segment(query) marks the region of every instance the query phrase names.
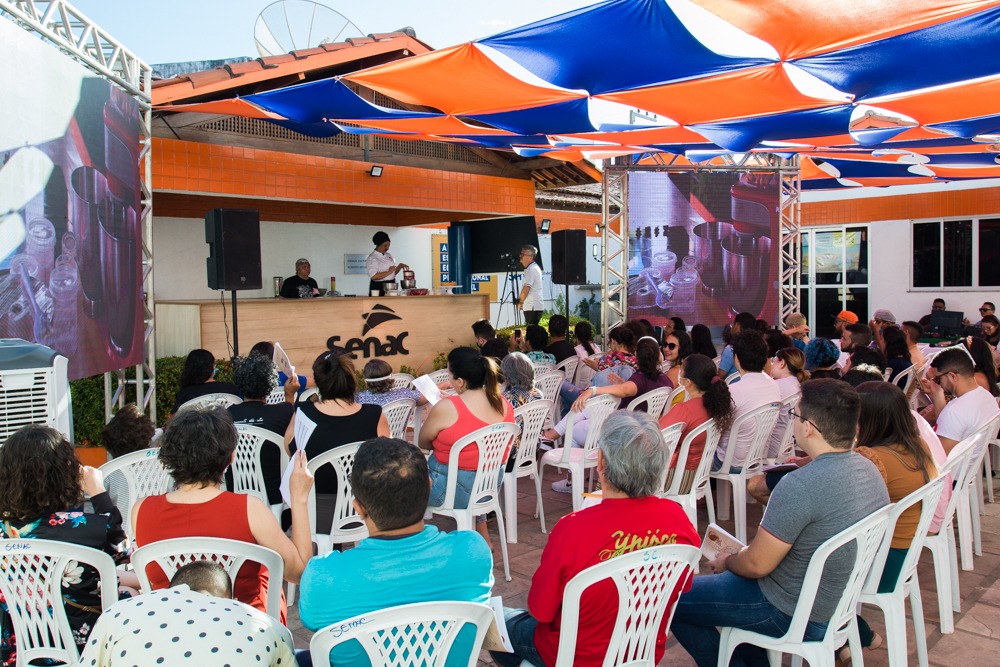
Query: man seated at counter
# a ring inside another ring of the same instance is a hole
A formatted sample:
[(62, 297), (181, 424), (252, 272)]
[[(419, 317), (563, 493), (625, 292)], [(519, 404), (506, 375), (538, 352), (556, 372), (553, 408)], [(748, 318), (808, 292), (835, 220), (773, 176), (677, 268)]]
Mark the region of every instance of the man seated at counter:
[(296, 274), (285, 279), (278, 295), (283, 298), (311, 298), (319, 296), (319, 290), (317, 282), (310, 277), (311, 267), (309, 260), (304, 258), (300, 258), (296, 262), (295, 266), (296, 270)]
[(391, 243), (389, 236), (382, 230), (374, 234), (372, 241), (376, 247), (369, 255), (366, 260), (366, 266), (370, 279), (369, 292), (377, 291), (381, 295), (385, 295), (386, 286), (395, 282), (397, 272), (410, 268), (405, 263), (396, 264), (392, 256), (388, 251)]

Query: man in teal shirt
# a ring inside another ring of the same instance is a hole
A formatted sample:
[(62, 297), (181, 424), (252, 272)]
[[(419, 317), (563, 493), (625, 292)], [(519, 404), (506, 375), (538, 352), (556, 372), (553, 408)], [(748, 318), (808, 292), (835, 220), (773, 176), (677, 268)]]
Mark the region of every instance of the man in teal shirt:
[[(359, 448), (351, 475), (355, 509), (368, 526), (369, 536), (355, 548), (344, 552), (336, 551), (310, 559), (301, 579), (300, 617), (306, 627), (314, 631), (362, 614), (404, 604), (438, 601), (464, 601), (486, 603), (490, 595), (493, 580), (491, 551), (482, 537), (475, 531), (440, 532), (435, 526), (425, 526), (423, 518), (428, 502), (430, 482), (426, 459), (417, 448), (399, 439), (376, 438), (367, 441)], [(357, 642), (350, 642), (330, 652), (332, 665), (368, 666), (369, 661)], [(468, 664), (468, 651), (460, 650), (463, 645), (471, 646), (476, 629), (470, 625), (461, 630), (447, 665)]]

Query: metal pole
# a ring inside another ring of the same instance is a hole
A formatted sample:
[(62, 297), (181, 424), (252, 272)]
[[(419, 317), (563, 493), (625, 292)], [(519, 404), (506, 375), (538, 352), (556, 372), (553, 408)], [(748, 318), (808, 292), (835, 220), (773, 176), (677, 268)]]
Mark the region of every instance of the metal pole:
[(238, 333), (237, 299), (236, 290), (232, 290), (232, 308), (233, 330), (233, 344), (234, 356), (239, 356)]

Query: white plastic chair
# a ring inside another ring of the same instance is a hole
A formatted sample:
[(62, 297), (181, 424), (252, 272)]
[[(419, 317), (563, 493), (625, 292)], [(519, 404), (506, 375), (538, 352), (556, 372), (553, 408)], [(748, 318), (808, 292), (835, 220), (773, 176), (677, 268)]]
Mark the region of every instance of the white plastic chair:
[(270, 405), (279, 405), (285, 402), (284, 386), (277, 386), (271, 391), (265, 399), (265, 404)]
[(899, 373), (893, 378), (892, 383), (901, 389), (904, 393), (908, 392), (911, 382), (915, 380), (916, 376), (917, 368), (914, 364)]
[[(742, 542), (747, 543), (746, 531), (746, 483), (748, 478), (759, 475), (768, 442), (781, 407), (781, 402), (772, 402), (758, 407), (735, 419), (730, 429), (727, 449), (720, 469), (710, 475), (720, 482), (728, 482), (729, 485), (717, 484), (717, 515), (720, 520), (728, 519), (731, 487), (734, 512), (736, 538)], [(755, 422), (753, 438), (739, 473), (730, 473), (739, 441), (739, 431), (742, 424), (751, 420)]]
[[(138, 500), (150, 496), (165, 494), (173, 488), (173, 480), (158, 459), (159, 448), (149, 448), (124, 455), (100, 466), (105, 488), (109, 491), (112, 500), (121, 513), (123, 520), (123, 526), (130, 539), (134, 540), (130, 518), (132, 509)], [(125, 480), (125, 489), (116, 481), (116, 476)]]
[(964, 484), (956, 486), (955, 493), (961, 497), (956, 509), (962, 570), (970, 571), (974, 569), (973, 555), (982, 556), (981, 525), (979, 507), (982, 501), (982, 481), (983, 461), (988, 453), (989, 441), (995, 437), (1000, 418), (999, 413), (982, 425), (974, 435), (981, 435), (972, 453)]
[(412, 386), (412, 383), (415, 378), (412, 375), (404, 373), (393, 373), (391, 377), (393, 381), (393, 385), (392, 389), (408, 388)]
[[(693, 526), (698, 527), (697, 510), (697, 501), (705, 496), (709, 523), (715, 523), (715, 514), (710, 485), (710, 476), (711, 468), (721, 436), (720, 431), (716, 428), (713, 420), (709, 419), (701, 425), (692, 430), (683, 440), (677, 453), (677, 461), (674, 467), (673, 477), (663, 496), (679, 503), (686, 513)], [(706, 443), (697, 467), (690, 487), (687, 493), (680, 493), (681, 485), (690, 448), (695, 439), (703, 434), (706, 436)]]
[(779, 416), (783, 414), (788, 416), (777, 452), (773, 458), (768, 457), (764, 460), (768, 463), (785, 463), (788, 459), (794, 455), (796, 444), (793, 437), (794, 432), (793, 428), (794, 424), (791, 417), (790, 412), (795, 409), (801, 397), (801, 393), (797, 392), (782, 400)]
[(551, 409), (551, 401), (539, 399), (520, 406), (514, 410), (515, 420), (521, 418), (521, 434), (513, 469), (505, 473), (503, 487), (506, 518), (508, 522), (506, 526), (508, 543), (517, 543), (517, 480), (523, 477), (530, 477), (534, 482), (536, 493), (536, 518), (540, 519), (541, 532), (546, 533), (544, 514), (540, 512), (541, 480), (536, 468), (536, 453), (545, 419)]
[[(833, 667), (836, 651), (849, 639), (852, 656), (860, 662), (861, 648), (857, 635), (855, 614), (861, 591), (887, 528), (891, 506), (886, 506), (824, 542), (813, 554), (807, 569), (788, 631), (780, 637), (774, 637), (734, 627), (722, 627), (718, 666), (728, 666), (736, 646), (745, 643), (767, 649), (770, 665), (781, 665), (780, 654), (787, 653), (807, 661), (810, 667)], [(849, 543), (856, 543), (856, 549), (845, 589), (827, 626), (823, 640), (813, 641), (804, 640), (804, 636), (826, 562), (831, 554)]]
[(267, 495), (261, 463), (261, 450), (268, 445), (276, 447), (279, 453), (280, 468), (279, 473), (284, 474), (289, 461), (284, 445), (283, 436), (262, 428), (245, 424), (236, 424), (238, 438), (233, 462), (230, 468), (233, 476), (233, 492), (250, 494), (258, 498), (269, 507), (280, 525), (282, 509), (282, 502), (271, 504)]
[(235, 581), (237, 573), (246, 561), (258, 563), (267, 570), (269, 581), (266, 603), (266, 613), (276, 619), (280, 619), (281, 598), (284, 564), (281, 556), (276, 552), (261, 545), (230, 539), (210, 537), (185, 537), (159, 541), (143, 546), (132, 553), (131, 560), (135, 573), (139, 580), (142, 592), (147, 593), (152, 590), (146, 567), (153, 563), (160, 567), (167, 579), (171, 579), (180, 567), (195, 561), (212, 560), (224, 568), (231, 580)]
[(515, 423), (503, 422), (483, 427), (458, 440), (449, 451), (448, 471), (458, 471), (461, 451), (469, 447), (476, 447), (478, 461), (467, 508), (456, 508), (457, 474), (448, 474), (445, 495), (441, 505), (427, 507), (431, 513), (454, 517), (458, 530), (475, 530), (475, 516), (496, 512), (497, 522), (504, 566), (505, 580), (511, 581), (507, 548), (507, 542), (499, 489), (503, 467), (506, 463), (512, 443), (521, 430)]
[(554, 366), (554, 369), (562, 371), (565, 375), (565, 379), (573, 385), (575, 382), (577, 371), (580, 365), (579, 357), (574, 354), (574, 355), (565, 359)]
[[(984, 471), (986, 483), (987, 499), (990, 504), (995, 502), (993, 485), (992, 481), (994, 468), (1000, 467), (996, 462), (997, 452), (1000, 452), (1000, 431), (990, 440), (984, 460)], [(1000, 406), (1000, 397), (997, 397), (998, 406)]]
[(667, 453), (668, 462), (673, 457), (682, 436), (685, 424), (681, 422), (662, 428), (661, 433)]
[(413, 415), (416, 408), (416, 400), (403, 398), (389, 403), (382, 407), (382, 411), (388, 421), (392, 437), (399, 439), (406, 440), (407, 427)]
[(536, 372), (534, 385), (541, 391), (543, 398), (552, 401), (552, 406), (550, 412), (550, 417), (551, 423), (559, 422), (561, 411), (560, 389), (566, 374), (562, 371), (551, 370), (546, 372)]
[[(539, 476), (543, 478), (544, 466), (549, 465), (569, 471), (571, 476), (573, 510), (577, 511), (583, 503), (584, 476), (587, 469), (596, 468), (597, 458), (598, 438), (605, 419), (618, 407), (619, 399), (612, 396), (602, 395), (587, 400), (586, 411), (589, 421), (587, 437), (583, 448), (572, 446), (572, 437), (574, 422), (578, 413), (571, 412), (566, 425), (566, 434), (563, 439), (563, 446), (544, 453), (539, 462)], [(540, 499), (540, 514), (542, 510)]]
[(228, 393), (210, 393), (192, 399), (180, 405), (177, 410), (178, 413), (183, 410), (195, 408), (199, 409), (218, 408), (216, 407), (226, 408), (232, 405), (241, 404), (243, 401), (239, 396)]
[(0, 557), (0, 589), (8, 607), (17, 643), (16, 667), (26, 667), (35, 660), (46, 658), (73, 665), (79, 661), (79, 654), (63, 603), (62, 582), (67, 569), (81, 564), (93, 567), (97, 572), (100, 582), (101, 608), (106, 609), (118, 600), (116, 565), (108, 554), (98, 550), (71, 543), (38, 539), (3, 540), (3, 553)]
[(650, 391), (636, 397), (627, 405), (626, 410), (634, 411), (641, 405), (646, 404), (646, 411), (653, 419), (658, 420), (663, 414), (669, 399), (673, 392), (673, 389), (669, 387), (662, 387)]
[(888, 367), (882, 373), (883, 377), (883, 381), (888, 382), (889, 378), (892, 374), (892, 368)]
[[(314, 634), (308, 646), (314, 667), (330, 667), (330, 651), (339, 645), (356, 640), (361, 645), (372, 667), (445, 667), (459, 632), (469, 623), (477, 628), (467, 662), (468, 667), (476, 666), (484, 639), (494, 617), (492, 609), (486, 605), (469, 602), (442, 601), (410, 604), (370, 612), (329, 625)], [(461, 664), (466, 661), (455, 658), (452, 664)]]
[[(597, 372), (585, 364), (581, 360), (578, 365), (576, 377), (574, 381), (575, 386), (581, 389), (585, 389), (591, 386), (593, 378)], [(599, 362), (604, 353), (595, 353), (587, 358)]]
[(317, 387), (311, 387), (305, 389), (299, 396), (296, 402), (305, 402), (310, 400), (314, 396), (319, 396), (319, 391)]
[(556, 364), (543, 361), (534, 361), (532, 363), (536, 376), (552, 371), (556, 369)]
[[(892, 506), (883, 542), (877, 553), (860, 598), (860, 603), (875, 605), (882, 610), (886, 623), (886, 640), (890, 667), (907, 667), (905, 604), (908, 596), (912, 612), (918, 663), (920, 667), (928, 667), (926, 633), (924, 625), (922, 601), (916, 570), (920, 554), (947, 478), (939, 475)], [(891, 591), (883, 593), (877, 592), (897, 521), (904, 512), (920, 502), (920, 516), (915, 533), (903, 562), (896, 584)]]
[(728, 375), (724, 380), (727, 385), (731, 385), (740, 380), (742, 376), (737, 372), (733, 372)]
[[(675, 399), (682, 394), (686, 394), (686, 389), (680, 384), (671, 391), (669, 396), (665, 407), (664, 408), (664, 414), (669, 411), (674, 404)], [(686, 395), (681, 401), (686, 400)]]
[(954, 517), (959, 497), (957, 486), (966, 476), (978, 435), (974, 435), (957, 444), (949, 454), (946, 463), (940, 468), (939, 475), (949, 481), (954, 487), (937, 534), (928, 534), (923, 546), (931, 551), (934, 567), (939, 610), (940, 627), (942, 634), (954, 633), (954, 612), (961, 612), (961, 601), (958, 574), (958, 561), (954, 528)]
[(451, 381), (450, 371), (446, 368), (428, 373), (428, 377), (436, 384), (440, 384)]
[[(674, 591), (682, 587), (692, 574), (701, 554), (698, 548), (687, 545), (661, 545), (635, 551), (589, 567), (572, 578), (564, 588), (559, 637), (555, 667), (574, 667), (581, 601), (584, 591), (594, 585), (609, 579), (615, 584), (619, 603), (611, 640), (607, 648), (603, 664), (633, 667), (656, 667), (655, 650), (665, 616), (668, 629), (676, 606), (677, 596), (670, 607), (670, 601)], [(522, 667), (531, 667), (531, 663), (523, 660)]]

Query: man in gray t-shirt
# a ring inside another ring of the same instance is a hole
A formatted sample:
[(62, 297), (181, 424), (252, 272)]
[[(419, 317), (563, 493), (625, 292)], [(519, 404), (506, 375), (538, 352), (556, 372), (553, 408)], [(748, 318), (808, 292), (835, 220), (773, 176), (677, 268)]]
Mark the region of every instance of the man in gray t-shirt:
[[(812, 459), (811, 463), (785, 477), (772, 494), (758, 532), (750, 544), (735, 555), (727, 555), (709, 563), (706, 569), (714, 575), (696, 577), (689, 593), (682, 594), (670, 629), (700, 667), (717, 665), (720, 637), (717, 627), (738, 627), (777, 637), (786, 632), (800, 594), (805, 573), (814, 552), (823, 542), (889, 503), (887, 488), (875, 465), (850, 449), (856, 435), (860, 401), (855, 389), (842, 381), (821, 379), (802, 384), (802, 397), (792, 416), (796, 442)], [(847, 579), (855, 548), (849, 544), (828, 558), (805, 636), (807, 640), (821, 639)], [(764, 650), (745, 644), (736, 649), (734, 664), (767, 664)]]

